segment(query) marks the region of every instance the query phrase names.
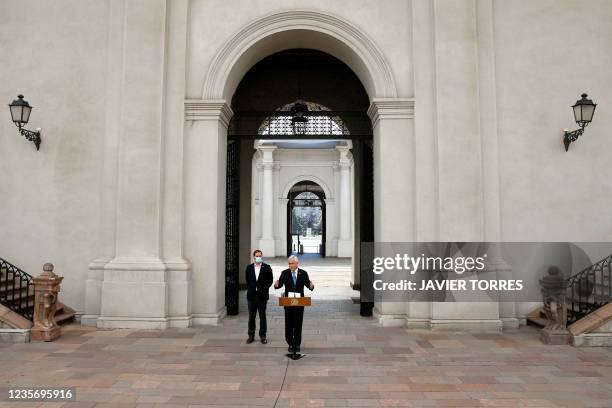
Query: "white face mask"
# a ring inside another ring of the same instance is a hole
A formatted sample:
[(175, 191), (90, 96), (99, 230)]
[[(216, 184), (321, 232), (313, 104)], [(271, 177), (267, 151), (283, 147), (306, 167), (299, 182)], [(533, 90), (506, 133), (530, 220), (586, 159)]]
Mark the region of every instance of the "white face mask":
[(260, 256), (256, 257), (255, 258), (255, 263), (261, 263), (263, 258)]

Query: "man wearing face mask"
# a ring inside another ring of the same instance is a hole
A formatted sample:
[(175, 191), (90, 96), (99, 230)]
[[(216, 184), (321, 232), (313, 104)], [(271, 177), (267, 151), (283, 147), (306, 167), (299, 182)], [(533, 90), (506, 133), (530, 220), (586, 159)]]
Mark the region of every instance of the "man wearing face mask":
[(263, 254), (261, 250), (253, 251), (254, 263), (247, 266), (245, 271), (247, 288), (247, 299), (249, 316), (248, 327), (248, 338), (246, 342), (248, 344), (252, 343), (254, 339), (256, 325), (255, 320), (256, 314), (259, 313), (260, 323), (259, 333), (261, 344), (267, 344), (266, 333), (267, 329), (266, 314), (266, 308), (269, 297), (269, 289), (273, 282), (273, 274), (270, 265), (263, 262)]

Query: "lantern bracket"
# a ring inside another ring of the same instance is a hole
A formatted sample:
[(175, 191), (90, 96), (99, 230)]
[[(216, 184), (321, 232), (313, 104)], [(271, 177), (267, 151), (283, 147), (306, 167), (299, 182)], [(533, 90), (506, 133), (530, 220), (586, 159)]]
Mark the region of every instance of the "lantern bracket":
[(19, 127), (19, 130), (20, 134), (24, 136), (27, 140), (33, 142), (35, 145), (38, 152), (41, 142), (41, 134), (40, 132), (41, 128), (37, 128), (37, 130), (35, 131), (28, 130), (21, 127)]
[(580, 135), (581, 136), (584, 132), (584, 128), (581, 128), (574, 131), (572, 131), (564, 130), (564, 144), (566, 152), (567, 152), (571, 143), (576, 141)]

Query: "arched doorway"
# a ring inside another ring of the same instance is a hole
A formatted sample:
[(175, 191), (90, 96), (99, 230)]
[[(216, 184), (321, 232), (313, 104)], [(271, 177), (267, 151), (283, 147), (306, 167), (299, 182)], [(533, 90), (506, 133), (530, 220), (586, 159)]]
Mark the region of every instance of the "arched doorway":
[(287, 197), (287, 256), (294, 254), (316, 253), (325, 258), (326, 219), (325, 194), (322, 187), (311, 181), (302, 181), (295, 184), (290, 190)]
[[(335, 57), (349, 69), (349, 75), (337, 76), (342, 80), (349, 78), (356, 79), (356, 86), (338, 87), (335, 80), (327, 89), (358, 90), (366, 98), (357, 105), (347, 106), (341, 102), (355, 102), (355, 98), (341, 98), (331, 105), (303, 93), (303, 98), (326, 104), (333, 110), (356, 110), (368, 116), (373, 135), (369, 141), (356, 143), (353, 152), (356, 162), (356, 178), (363, 180), (358, 162), (362, 151), (373, 160), (375, 182), (372, 195), (374, 214), (370, 217), (377, 240), (391, 242), (414, 241), (415, 225), (415, 165), (409, 158), (415, 157), (414, 119), (414, 99), (405, 79), (397, 83), (386, 56), (369, 35), (349, 21), (332, 15), (311, 10), (287, 10), (271, 13), (241, 27), (221, 45), (206, 68), (200, 93), (194, 92), (184, 100), (185, 138), (182, 160), (185, 169), (184, 206), (184, 254), (190, 261), (193, 274), (190, 286), (193, 293), (203, 294), (190, 300), (193, 323), (199, 324), (215, 323), (229, 311), (224, 302), (228, 288), (227, 281), (226, 233), (225, 204), (227, 143), (234, 133), (228, 132), (231, 120), (242, 110), (274, 109), (295, 99), (295, 95), (273, 104), (264, 99), (248, 106), (237, 102), (236, 97), (243, 81), (255, 66), (276, 52), (310, 46)], [(266, 70), (274, 77), (266, 83), (260, 82), (264, 91), (260, 96), (269, 96), (272, 89), (277, 97), (295, 88), (281, 86), (275, 81), (285, 70)], [(376, 305), (379, 313), (391, 316), (405, 312), (405, 304)], [(249, 237), (251, 230), (240, 231), (239, 268), (242, 269), (242, 257), (249, 258), (248, 244), (242, 245), (243, 236)], [(253, 153), (253, 144), (240, 140), (240, 156)], [(363, 268), (356, 254), (353, 270), (357, 279)], [(315, 91), (322, 87), (302, 87), (306, 91)], [(355, 236), (363, 240), (356, 224)], [(247, 201), (250, 196), (240, 196), (240, 203)], [(249, 178), (240, 173), (240, 183)], [(356, 183), (355, 195), (361, 197)], [(406, 217), (396, 217), (400, 210)], [(368, 145), (369, 149), (360, 150), (362, 145)], [(255, 132), (246, 131), (244, 137)], [(320, 78), (329, 74), (327, 69)], [(244, 212), (240, 204), (240, 216)], [(409, 73), (413, 65), (409, 62)], [(360, 218), (356, 210), (355, 219)], [(403, 84), (401, 93), (398, 86)]]
[[(328, 240), (330, 209), (326, 201), (330, 198), (336, 209), (330, 214), (336, 218), (335, 230), (340, 231), (338, 218), (343, 214), (349, 214), (344, 225), (353, 224), (343, 230), (354, 234), (342, 243), (348, 243), (356, 257), (363, 233), (372, 235), (374, 222), (373, 205), (363, 205), (368, 213), (364, 218), (359, 211), (364, 201), (372, 201), (372, 170), (363, 169), (363, 164), (371, 166), (373, 161), (363, 159), (364, 155), (372, 157), (372, 125), (367, 113), (369, 98), (359, 79), (346, 64), (330, 55), (319, 51), (307, 49), (290, 49), (268, 56), (257, 63), (247, 72), (234, 93), (231, 106), (234, 113), (228, 127), (226, 198), (225, 290), (227, 311), (229, 315), (238, 313), (240, 273), (250, 261), (250, 253), (255, 249), (263, 249), (264, 256), (284, 256), (293, 252), (315, 252), (324, 256), (330, 256)], [(290, 190), (281, 194), (277, 173), (284, 163), (275, 161), (274, 156), (285, 151), (293, 151), (298, 159), (301, 151), (317, 150), (336, 155), (333, 163), (329, 163), (330, 174), (301, 178), (300, 174), (313, 175), (310, 168), (304, 171), (298, 170), (303, 163), (291, 163), (294, 181)], [(358, 289), (360, 269), (358, 259), (348, 254), (347, 265), (354, 265), (346, 284), (348, 288)], [(296, 211), (320, 216), (320, 220), (311, 218), (311, 227), (298, 228), (292, 220)], [(321, 184), (313, 181), (321, 178), (337, 196), (329, 197)], [(340, 237), (336, 235), (330, 244), (337, 257)], [(277, 222), (281, 209), (287, 223)], [(344, 211), (340, 211), (339, 202), (348, 203)], [(358, 192), (371, 193), (362, 200)], [(340, 200), (341, 190), (346, 193), (346, 200)]]

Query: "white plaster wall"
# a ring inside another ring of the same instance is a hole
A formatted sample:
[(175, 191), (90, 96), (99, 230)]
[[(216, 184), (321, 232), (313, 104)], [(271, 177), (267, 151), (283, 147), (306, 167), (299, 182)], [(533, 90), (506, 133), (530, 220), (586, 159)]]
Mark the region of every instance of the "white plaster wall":
[[(105, 100), (108, 3), (104, 1), (61, 0), (50, 2), (24, 0), (18, 2), (0, 1), (0, 140), (0, 255), (34, 276), (41, 273), (43, 262), (53, 262), (56, 273), (65, 277), (59, 299), (80, 312), (84, 310), (84, 288), (88, 265), (99, 253), (96, 247), (99, 206), (99, 168), (105, 131)], [(33, 107), (28, 129), (42, 128), (42, 143), (38, 153), (33, 144), (17, 133), (17, 129), (11, 121), (7, 105), (21, 92)]]
[[(498, 1), (494, 2), (496, 59), (500, 145), (502, 235), (505, 240), (562, 241), (612, 241), (612, 219), (609, 215), (612, 207), (612, 174), (610, 140), (612, 133), (612, 46), (612, 2), (604, 0), (587, 2), (538, 0), (527, 2), (512, 2)], [(598, 105), (592, 123), (566, 154), (562, 141), (562, 128), (576, 129), (571, 108), (582, 92), (587, 92)]]

